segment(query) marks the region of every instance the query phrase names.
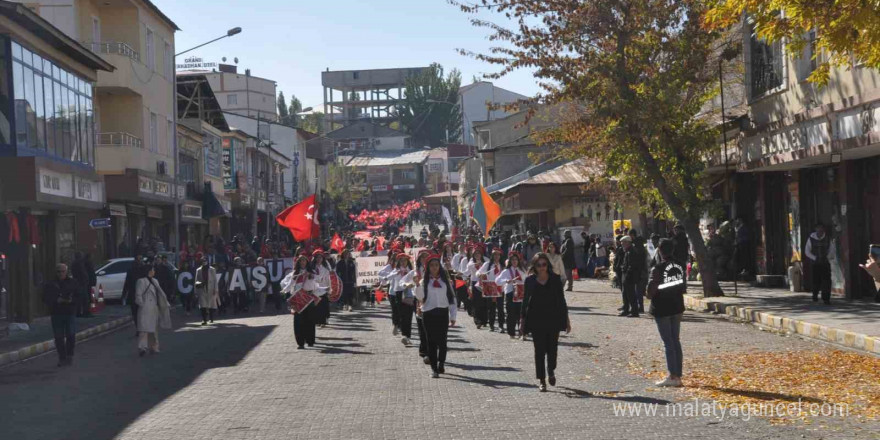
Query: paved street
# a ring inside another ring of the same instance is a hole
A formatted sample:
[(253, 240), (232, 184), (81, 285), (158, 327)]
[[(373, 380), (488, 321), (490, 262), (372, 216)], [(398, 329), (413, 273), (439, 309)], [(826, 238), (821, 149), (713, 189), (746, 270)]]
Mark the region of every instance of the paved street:
[[(73, 368), (56, 369), (54, 354), (0, 369), (0, 432), (8, 439), (263, 439), (572, 438), (874, 438), (880, 434), (876, 425), (853, 426), (849, 420), (830, 420), (827, 428), (772, 424), (763, 419), (720, 419), (710, 416), (678, 417), (656, 416), (615, 416), (614, 405), (630, 403), (669, 403), (692, 398), (686, 391), (654, 389), (650, 380), (634, 374), (630, 364), (634, 359), (662, 360), (661, 343), (650, 318), (630, 319), (616, 317), (617, 295), (603, 282), (578, 282), (576, 292), (568, 294), (574, 333), (561, 341), (558, 387), (543, 395), (534, 388), (531, 344), (509, 340), (506, 335), (476, 329), (466, 318), (450, 333), (451, 347), (446, 376), (431, 380), (428, 369), (417, 357), (415, 347), (404, 347), (390, 332), (387, 307), (335, 314), (329, 327), (318, 331), (318, 345), (313, 349), (295, 350), (290, 315), (256, 316), (220, 319), (214, 326), (202, 327), (176, 309), (175, 330), (161, 334), (162, 354), (137, 358), (132, 327), (80, 344)], [(753, 327), (688, 312), (682, 330), (687, 381), (688, 358), (734, 350), (746, 351), (823, 348), (815, 343), (762, 332)]]

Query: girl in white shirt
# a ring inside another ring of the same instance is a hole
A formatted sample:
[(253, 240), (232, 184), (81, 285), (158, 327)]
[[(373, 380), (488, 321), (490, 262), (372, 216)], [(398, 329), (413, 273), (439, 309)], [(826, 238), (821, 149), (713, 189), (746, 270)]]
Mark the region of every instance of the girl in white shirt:
[(518, 286), (522, 286), (527, 275), (526, 269), (522, 263), (522, 259), (519, 253), (511, 251), (507, 262), (507, 266), (495, 279), (496, 284), (504, 290), (507, 309), (507, 327), (509, 338), (514, 339), (517, 337), (516, 328), (520, 320), (522, 302), (522, 298), (515, 294)]
[(455, 325), (457, 312), (452, 285), (447, 273), (442, 267), (441, 256), (432, 254), (428, 259), (428, 271), (421, 284), (416, 290), (416, 296), (421, 305), (424, 324), (426, 333), (429, 362), (432, 369), (432, 377), (436, 378), (445, 371), (444, 365), (446, 361), (448, 328)]
[[(417, 328), (420, 342), (419, 345), (419, 357), (422, 358), (425, 365), (429, 363), (427, 348), (427, 342), (420, 302), (416, 301), (415, 309)], [(413, 280), (417, 290), (421, 282), (427, 272), (427, 258), (430, 254), (430, 252), (424, 249), (419, 252), (415, 266)]]
[(388, 260), (386, 266), (378, 272), (379, 282), (380, 286), (385, 286), (388, 290), (388, 296), (391, 309), (392, 330), (392, 334), (396, 336), (399, 332), (398, 321), (398, 315), (399, 311), (395, 293), (389, 286), (389, 278), (395, 267), (395, 259), (397, 252), (392, 251), (388, 256)]
[[(484, 297), (490, 330), (494, 332), (495, 328), (495, 319), (497, 315), (500, 332), (504, 333), (504, 323), (505, 319), (504, 312), (504, 295), (496, 297)], [(485, 263), (478, 272), (479, 277), (494, 284), (497, 277), (504, 269), (504, 264), (502, 261), (502, 252), (500, 248), (496, 247), (492, 253), (491, 260)]]
[(481, 246), (476, 246), (472, 252), (472, 259), (468, 262), (464, 273), (469, 278), (471, 289), (471, 295), (469, 296), (472, 303), (474, 321), (477, 329), (481, 329), (488, 321), (488, 313), (487, 304), (482, 295), (482, 289), (479, 282), (481, 277), (477, 272), (485, 263), (483, 256), (483, 250)]
[(317, 296), (321, 297), (321, 301), (318, 304), (316, 311), (316, 324), (321, 328), (325, 327), (329, 319), (330, 313), (330, 302), (328, 298), (330, 282), (330, 265), (323, 250), (317, 249), (312, 253), (311, 271), (314, 275), (314, 280), (317, 285), (315, 292)]
[(396, 325), (402, 335), (401, 341), (405, 346), (410, 343), (412, 324), (412, 318), (415, 306), (414, 296), (412, 290), (415, 284), (413, 280), (415, 274), (410, 256), (404, 253), (398, 253), (395, 258), (395, 267), (387, 277), (390, 285), (389, 292), (393, 292), (392, 301), (396, 301), (398, 312)]
[(281, 281), (282, 293), (294, 295), (302, 291), (314, 296), (314, 301), (297, 314), (292, 308), (290, 312), (294, 314), (293, 321), (295, 339), (297, 343), (297, 349), (303, 349), (306, 343), (311, 347), (315, 345), (315, 322), (316, 306), (322, 299), (316, 295), (317, 285), (314, 280), (314, 275), (309, 269), (308, 259), (305, 255), (301, 255), (296, 259), (294, 269)]

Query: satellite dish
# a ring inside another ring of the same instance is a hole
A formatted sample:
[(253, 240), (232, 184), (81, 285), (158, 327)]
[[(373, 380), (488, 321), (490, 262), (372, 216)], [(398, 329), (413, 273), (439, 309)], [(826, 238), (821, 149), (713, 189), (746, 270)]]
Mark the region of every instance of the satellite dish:
[(222, 57), (222, 61), (225, 62), (226, 62), (227, 58), (226, 57)]
[(234, 61), (237, 65), (239, 61), (237, 57), (235, 57), (234, 60)]

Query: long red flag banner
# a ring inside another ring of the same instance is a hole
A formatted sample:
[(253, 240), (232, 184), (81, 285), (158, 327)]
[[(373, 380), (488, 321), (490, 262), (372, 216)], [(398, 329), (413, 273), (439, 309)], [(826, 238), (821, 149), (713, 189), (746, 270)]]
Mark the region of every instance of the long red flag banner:
[(369, 229), (377, 229), (383, 225), (388, 221), (394, 221), (407, 218), (415, 211), (423, 207), (424, 203), (420, 201), (413, 200), (399, 205), (392, 206), (391, 208), (371, 211), (363, 210), (358, 214), (349, 214), (349, 218), (354, 221), (365, 225)]

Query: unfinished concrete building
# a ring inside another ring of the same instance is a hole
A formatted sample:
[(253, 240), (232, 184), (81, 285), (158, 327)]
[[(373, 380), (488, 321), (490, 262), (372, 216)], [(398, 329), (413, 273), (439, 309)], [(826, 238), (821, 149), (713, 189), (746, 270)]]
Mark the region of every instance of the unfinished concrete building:
[(322, 73), (322, 83), (324, 90), (324, 110), (328, 131), (350, 125), (358, 121), (368, 120), (375, 124), (386, 125), (398, 120), (397, 108), (402, 102), (405, 95), (406, 79), (410, 76), (419, 74), (425, 67), (410, 68), (333, 71), (328, 70)]

